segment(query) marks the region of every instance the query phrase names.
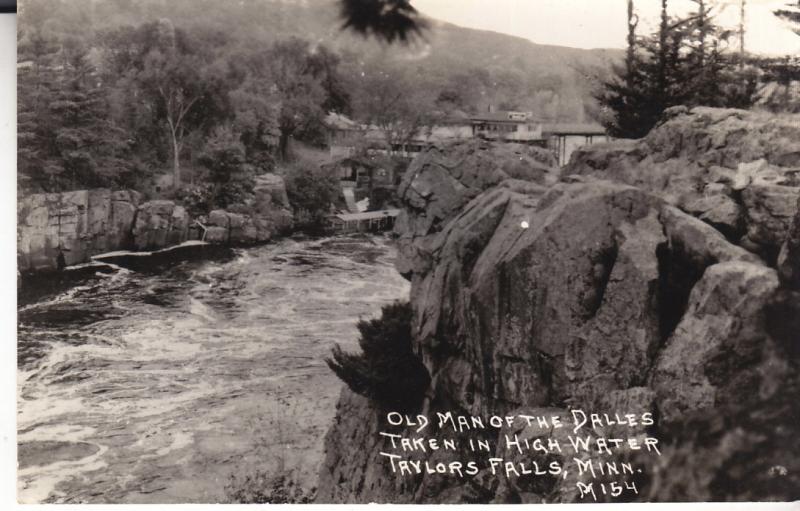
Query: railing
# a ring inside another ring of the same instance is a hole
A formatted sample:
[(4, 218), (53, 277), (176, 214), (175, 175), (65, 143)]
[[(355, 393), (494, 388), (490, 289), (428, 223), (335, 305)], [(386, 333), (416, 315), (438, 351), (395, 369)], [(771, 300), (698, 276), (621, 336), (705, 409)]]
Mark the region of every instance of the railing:
[(203, 228), (203, 233), (201, 237), (200, 241), (205, 241), (205, 239), (208, 228), (204, 225), (198, 220), (195, 220), (194, 223), (198, 225), (202, 230)]

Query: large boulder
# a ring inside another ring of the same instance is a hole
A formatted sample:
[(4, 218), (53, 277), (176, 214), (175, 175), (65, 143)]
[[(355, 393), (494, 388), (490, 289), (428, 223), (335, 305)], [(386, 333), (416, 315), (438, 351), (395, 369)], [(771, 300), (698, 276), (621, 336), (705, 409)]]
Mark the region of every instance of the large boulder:
[(110, 218), (108, 223), (105, 227), (109, 243), (109, 249), (127, 248), (131, 246), (133, 241), (132, 229), (134, 225), (137, 212), (138, 206), (141, 201), (141, 193), (129, 190), (113, 191), (111, 197), (111, 205)]
[(787, 184), (783, 182), (774, 184), (770, 183), (755, 182), (743, 190), (742, 195), (743, 203), (746, 214), (745, 222), (747, 226), (747, 231), (743, 246), (750, 246), (756, 251), (761, 251), (768, 259), (773, 261), (777, 258), (780, 248), (787, 237), (795, 214), (797, 201), (800, 196), (800, 186), (791, 186)]
[[(767, 332), (765, 315), (768, 303), (777, 292), (779, 284), (775, 271), (762, 265), (738, 261), (714, 264), (707, 268), (701, 278), (691, 291), (686, 312), (662, 349), (651, 373), (652, 387), (655, 391), (662, 420), (666, 423), (679, 421), (686, 412), (704, 411), (712, 414), (717, 409), (745, 400), (774, 395), (780, 388), (790, 369), (772, 338)], [(742, 291), (746, 289), (746, 299), (742, 299)]]
[(275, 236), (284, 233), (291, 228), (293, 217), (290, 211), (283, 208), (276, 208), (271, 206), (252, 211), (248, 214), (235, 213), (222, 210), (213, 210), (206, 219), (206, 230), (204, 240), (216, 244), (249, 245), (267, 242)]
[(139, 206), (133, 231), (134, 245), (137, 250), (155, 250), (182, 243), (188, 239), (191, 220), (185, 209), (169, 200), (155, 200), (143, 203)]
[(507, 179), (515, 178), (542, 185), (554, 184), (558, 177), (558, 170), (553, 154), (540, 148), (518, 144), (495, 143), (479, 140), (469, 140), (429, 148), (414, 159), (401, 182), (398, 192), (405, 206), (397, 222), (397, 232), (400, 233), (398, 270), (404, 275), (414, 267), (424, 263), (429, 256), (419, 239), (434, 235), (471, 200), (483, 191)]

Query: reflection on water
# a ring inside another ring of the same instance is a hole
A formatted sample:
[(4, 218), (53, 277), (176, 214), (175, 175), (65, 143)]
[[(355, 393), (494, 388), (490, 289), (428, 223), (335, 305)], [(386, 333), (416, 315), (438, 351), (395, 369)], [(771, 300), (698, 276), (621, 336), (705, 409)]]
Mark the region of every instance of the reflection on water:
[(21, 502), (101, 502), (130, 503), (219, 502), (229, 475), (284, 466), (299, 471), (305, 480), (314, 480), (321, 456), (322, 438), (333, 415), (341, 386), (323, 362), (335, 342), (354, 349), (357, 345), (356, 320), (378, 314), (381, 305), (407, 297), (408, 285), (393, 269), (394, 249), (382, 238), (345, 237), (306, 241), (286, 240), (266, 246), (236, 251), (233, 256), (212, 261), (187, 261), (153, 273), (105, 267), (68, 289), (41, 297), (19, 307), (18, 386), (19, 498)]

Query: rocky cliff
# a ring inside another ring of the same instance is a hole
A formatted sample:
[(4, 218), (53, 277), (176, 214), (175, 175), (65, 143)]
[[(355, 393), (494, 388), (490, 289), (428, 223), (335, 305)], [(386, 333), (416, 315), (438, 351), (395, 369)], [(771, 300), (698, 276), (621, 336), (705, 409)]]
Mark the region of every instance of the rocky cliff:
[[(112, 191), (105, 189), (95, 189), (49, 194), (36, 194), (21, 198), (18, 202), (17, 251), (19, 272), (56, 270), (59, 251), (63, 252), (66, 264), (71, 265), (88, 261), (91, 256), (116, 250), (155, 250), (179, 244), (193, 237), (201, 237), (203, 232), (183, 207), (170, 200), (143, 201), (138, 192), (128, 190)], [(218, 210), (202, 220), (208, 223), (207, 242), (228, 244), (248, 244), (264, 242), (292, 227), (292, 215), (283, 180), (280, 176), (269, 174), (257, 177), (255, 190), (256, 200), (249, 206), (250, 214), (236, 214)]]
[[(800, 302), (796, 293), (800, 151), (800, 117), (776, 118), (738, 111), (672, 110), (669, 119), (641, 141), (612, 143), (579, 151), (561, 176), (534, 149), (472, 141), (426, 151), (411, 164), (400, 188), (405, 211), (398, 223), (400, 252), (397, 269), (411, 280), (414, 349), (432, 377), (420, 412), (430, 415), (440, 412), (486, 417), (493, 415), (558, 415), (568, 424), (571, 408), (616, 415), (652, 413), (656, 423), (641, 432), (662, 439), (662, 457), (642, 461), (647, 471), (636, 476), (640, 500), (760, 500), (800, 498), (800, 465), (793, 454), (798, 445), (797, 372)], [(326, 436), (326, 458), (321, 472), (318, 502), (577, 502), (575, 459), (556, 456), (572, 475), (562, 478), (482, 476), (467, 479), (438, 473), (403, 477), (390, 472), (379, 431), (411, 432), (386, 425), (386, 408), (344, 389), (335, 422)], [(487, 433), (494, 446), (509, 430), (531, 439), (557, 436), (559, 432), (516, 423)], [(420, 455), (432, 464), (454, 456), (439, 450)], [(616, 429), (597, 425), (592, 434), (609, 437)], [(624, 452), (621, 458), (637, 460), (637, 452)]]

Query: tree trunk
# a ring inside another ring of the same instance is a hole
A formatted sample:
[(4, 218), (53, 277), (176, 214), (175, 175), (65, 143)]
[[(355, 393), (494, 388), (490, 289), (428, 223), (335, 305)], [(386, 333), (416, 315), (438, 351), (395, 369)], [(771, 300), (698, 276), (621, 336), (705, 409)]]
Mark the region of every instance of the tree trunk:
[(626, 66), (627, 75), (630, 82), (634, 72), (635, 63), (634, 62), (635, 56), (636, 34), (636, 25), (633, 0), (628, 0), (627, 22), (628, 28)]
[(740, 46), (739, 49), (739, 65), (740, 69), (743, 69), (745, 61), (745, 27), (746, 5), (746, 0), (741, 0), (740, 7), (739, 41)]
[(291, 133), (287, 130), (281, 130), (279, 138), (279, 153), (283, 161), (287, 161), (288, 157), (288, 150), (289, 140)]
[(699, 39), (699, 60), (700, 72), (704, 71), (703, 67), (706, 61), (706, 41), (708, 29), (707, 24), (707, 14), (705, 4), (705, 0), (698, 0), (698, 17)]
[(662, 0), (661, 17), (659, 36), (658, 74), (657, 78), (658, 82), (658, 87), (662, 94), (666, 95), (666, 69), (667, 51), (668, 29), (668, 15), (667, 11), (668, 7), (668, 0)]
[(181, 184), (180, 161), (180, 147), (175, 133), (172, 131), (173, 159), (173, 187), (178, 188)]

